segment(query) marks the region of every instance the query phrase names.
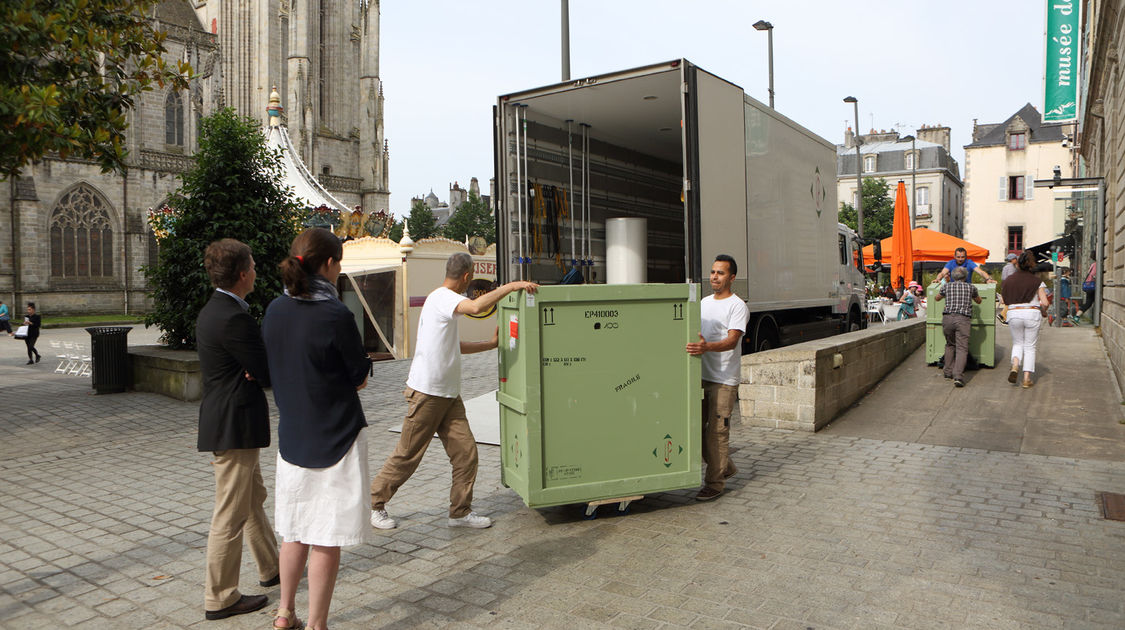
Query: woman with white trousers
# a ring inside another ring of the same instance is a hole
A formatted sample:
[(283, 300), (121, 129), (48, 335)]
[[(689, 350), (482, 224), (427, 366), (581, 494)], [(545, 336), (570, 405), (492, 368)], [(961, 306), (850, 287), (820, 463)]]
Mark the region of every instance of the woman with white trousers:
[(1033, 271), (1037, 265), (1033, 255), (1030, 251), (1023, 251), (1017, 261), (1017, 271), (1003, 281), (1001, 290), (1003, 301), (1008, 307), (1007, 319), (1012, 339), (1011, 368), (1008, 378), (1009, 383), (1016, 384), (1021, 366), (1023, 370), (1022, 388), (1027, 388), (1033, 386), (1032, 375), (1035, 371), (1036, 349), (1041, 324), (1045, 316), (1048, 303), (1045, 284)]

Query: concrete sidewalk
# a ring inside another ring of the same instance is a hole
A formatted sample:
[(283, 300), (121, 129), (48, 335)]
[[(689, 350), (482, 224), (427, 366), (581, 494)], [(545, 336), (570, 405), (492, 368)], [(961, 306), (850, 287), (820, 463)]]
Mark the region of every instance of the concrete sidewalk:
[[(438, 444), (388, 506), (400, 529), (371, 532), (368, 543), (345, 549), (330, 620), (333, 628), (768, 628), (772, 629), (987, 628), (1125, 628), (1125, 523), (1101, 520), (1093, 499), (1096, 491), (1125, 489), (1125, 463), (841, 435), (836, 431), (812, 434), (736, 426), (731, 433), (738, 473), (718, 501), (697, 503), (691, 490), (655, 495), (635, 504), (631, 514), (583, 521), (581, 505), (532, 511), (499, 482), (499, 448), (482, 446), (474, 509), (495, 519), (492, 529), (465, 531), (445, 528), (450, 468)], [(0, 628), (126, 628), (267, 629), (279, 589), (261, 589), (244, 553), (243, 592), (268, 592), (272, 605), (262, 612), (215, 622), (203, 621), (202, 594), (204, 549), (214, 493), (208, 455), (194, 452), (198, 406), (144, 393), (92, 396), (88, 379), (54, 375), (18, 360), (23, 343), (0, 344)], [(393, 449), (405, 407), (401, 394), (409, 361), (378, 363), (375, 378), (361, 394), (367, 419), (372, 474)], [(496, 382), (495, 355), (465, 356), (465, 397), (483, 394)], [(840, 426), (872, 414), (893, 418), (896, 410), (863, 403)], [(984, 378), (1004, 378), (998, 370), (977, 374), (960, 395), (985, 395)], [(272, 493), (276, 448), (262, 451), (263, 474)], [(920, 384), (905, 385), (935, 398), (952, 394)], [(915, 372), (917, 384), (934, 375), (911, 364), (899, 369)], [(1041, 396), (1051, 391), (1045, 374), (1042, 388), (1011, 394)], [(304, 619), (308, 596), (302, 586), (297, 610)]]
[(954, 388), (937, 367), (925, 366), (924, 347), (919, 349), (857, 404), (836, 418), (825, 430), (826, 434), (1084, 459), (1125, 460), (1125, 405), (1113, 379), (1101, 341), (1092, 327), (1042, 328), (1039, 342), (1035, 386), (1026, 390), (1008, 383), (1011, 341), (1007, 327), (997, 326), (996, 367), (966, 372), (966, 388)]

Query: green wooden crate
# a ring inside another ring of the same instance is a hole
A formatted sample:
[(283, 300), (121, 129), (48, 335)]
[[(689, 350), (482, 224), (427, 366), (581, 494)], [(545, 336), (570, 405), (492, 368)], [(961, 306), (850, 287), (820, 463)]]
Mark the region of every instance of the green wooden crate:
[[(981, 366), (995, 367), (996, 299), (995, 284), (975, 284), (982, 299), (981, 305), (973, 304), (970, 335), (969, 353)], [(941, 325), (944, 302), (935, 300), (938, 289), (936, 285), (931, 285), (927, 288), (926, 339), (926, 363), (931, 364), (936, 363), (944, 356), (945, 340)]]
[(500, 404), (502, 483), (516, 491), (530, 508), (579, 503), (695, 487), (701, 483), (701, 402), (700, 359), (684, 352), (686, 343), (697, 340), (700, 328), (699, 285), (623, 285), (544, 286), (534, 296), (522, 292), (507, 296), (498, 306), (500, 387), (497, 397)]

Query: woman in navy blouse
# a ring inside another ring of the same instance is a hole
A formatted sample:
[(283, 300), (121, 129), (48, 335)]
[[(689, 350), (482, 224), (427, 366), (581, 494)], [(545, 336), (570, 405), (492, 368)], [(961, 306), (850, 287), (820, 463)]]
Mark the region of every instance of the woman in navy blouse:
[(262, 329), (267, 352), (275, 402), (279, 410), (275, 525), (283, 540), (280, 554), (281, 600), (273, 625), (279, 629), (300, 628), (301, 624), (294, 612), (296, 591), (307, 561), (309, 596), (308, 629), (327, 629), (327, 618), (339, 566), (341, 546), (363, 543), (367, 527), (367, 461), (366, 422), (357, 392), (365, 386), (370, 364), (352, 313), (338, 300), (336, 282), (341, 270), (342, 246), (338, 238), (326, 229), (309, 228), (293, 241), (289, 256), (280, 265), (285, 294), (273, 300), (266, 312)]

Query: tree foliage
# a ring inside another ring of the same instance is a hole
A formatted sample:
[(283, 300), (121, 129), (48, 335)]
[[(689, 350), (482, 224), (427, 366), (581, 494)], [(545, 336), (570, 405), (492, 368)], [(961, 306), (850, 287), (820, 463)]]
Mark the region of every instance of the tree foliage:
[(393, 223), (391, 228), (388, 233), (388, 238), (396, 242), (400, 242), (403, 236), (403, 229), (404, 225), (402, 219), (396, 219)]
[(415, 241), (440, 235), (440, 231), (437, 225), (436, 219), (431, 209), (420, 200), (415, 200), (412, 204), (410, 215), (408, 219), (409, 231), (411, 238)]
[(13, 175), (30, 162), (37, 161), (50, 152), (97, 161), (104, 172), (124, 172), (127, 153), (123, 143), (127, 125), (126, 114), (139, 93), (168, 85), (176, 89), (185, 89), (192, 69), (185, 61), (165, 60), (165, 32), (155, 31), (151, 13), (158, 0), (6, 0), (0, 4), (0, 111), (0, 125), (6, 142), (0, 143), (0, 178)]
[(443, 229), (443, 235), (447, 238), (461, 242), (467, 237), (474, 236), (483, 237), (489, 245), (496, 241), (495, 222), (488, 207), (477, 193), (469, 192), (469, 198), (456, 209)]
[[(864, 237), (867, 242), (889, 238), (892, 234), (894, 210), (894, 200), (890, 193), (890, 186), (884, 178), (864, 177), (862, 188), (862, 201), (864, 217)], [(852, 203), (841, 202), (838, 221), (857, 231), (857, 213)]]
[(288, 254), (289, 247), (307, 213), (279, 184), (282, 176), (281, 155), (269, 150), (258, 122), (249, 117), (241, 117), (228, 107), (203, 120), (194, 167), (182, 176), (182, 184), (169, 200), (170, 211), (150, 213), (150, 222), (158, 238), (159, 254), (156, 266), (143, 268), (155, 304), (145, 319), (146, 326), (155, 325), (162, 331), (161, 341), (174, 348), (195, 347), (195, 319), (213, 290), (203, 264), (203, 253), (208, 244), (222, 238), (235, 238), (250, 246), (256, 263), (257, 277), (254, 291), (247, 297), (253, 317), (260, 319), (268, 303), (283, 291), (278, 265)]

